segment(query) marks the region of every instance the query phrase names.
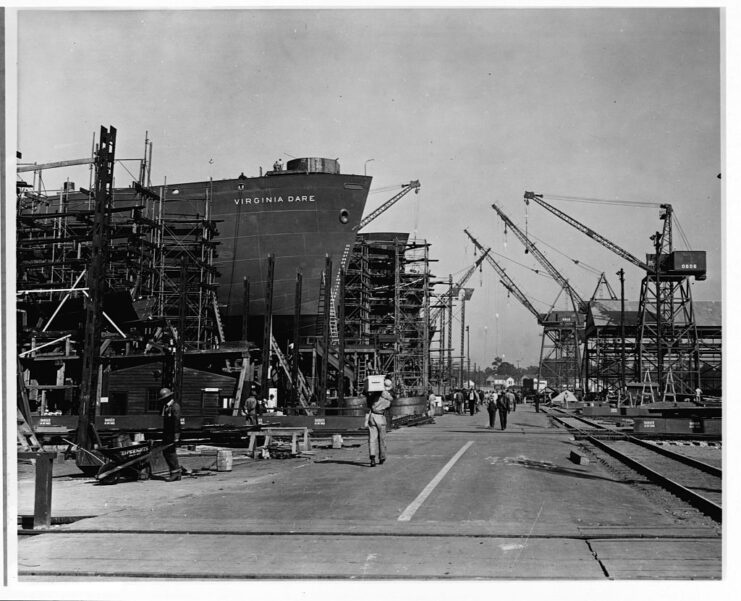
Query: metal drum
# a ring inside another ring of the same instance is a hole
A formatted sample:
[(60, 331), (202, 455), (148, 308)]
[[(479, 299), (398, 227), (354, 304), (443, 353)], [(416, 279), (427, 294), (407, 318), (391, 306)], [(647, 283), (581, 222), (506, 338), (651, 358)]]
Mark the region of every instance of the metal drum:
[(347, 416), (364, 416), (367, 410), (366, 397), (360, 396), (358, 397), (345, 397), (344, 400), (345, 405), (340, 410), (340, 415)]
[(410, 415), (422, 415), (426, 413), (427, 409), (427, 396), (415, 396), (413, 397), (400, 397), (392, 401), (391, 408), (391, 416), (396, 417)]

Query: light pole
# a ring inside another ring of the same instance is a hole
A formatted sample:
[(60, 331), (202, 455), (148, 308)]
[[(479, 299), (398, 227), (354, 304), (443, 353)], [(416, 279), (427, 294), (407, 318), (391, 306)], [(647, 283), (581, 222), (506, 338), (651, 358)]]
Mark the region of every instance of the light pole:
[(485, 341), (484, 348), (484, 352), (485, 366), (488, 362), (488, 326), (484, 326), (484, 335)]
[(371, 158), (371, 159), (366, 160), (364, 164), (364, 175), (367, 175), (367, 164), (370, 162), (374, 161), (376, 159)]
[(466, 326), (467, 344), (467, 370), (468, 374), (467, 379), (469, 380), (471, 379), (470, 360), (470, 331), (469, 326)]

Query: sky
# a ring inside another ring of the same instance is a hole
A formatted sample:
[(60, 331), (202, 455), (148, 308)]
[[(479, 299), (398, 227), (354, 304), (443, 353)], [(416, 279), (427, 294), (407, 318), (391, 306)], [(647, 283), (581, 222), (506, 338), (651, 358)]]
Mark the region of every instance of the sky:
[[(522, 228), (583, 297), (590, 298), (602, 271), (619, 295), (618, 269), (626, 269), (626, 300), (638, 300), (642, 272), (535, 205), (524, 204), (523, 191), (590, 199), (654, 204), (627, 206), (594, 201), (552, 203), (640, 258), (652, 250), (649, 236), (662, 227), (656, 203), (671, 203), (692, 250), (707, 250), (707, 281), (692, 283), (694, 300), (721, 301), (722, 79), (720, 12), (714, 8), (428, 9), (113, 11), (20, 11), (18, 15), (18, 148), (28, 163), (89, 157), (93, 136), (103, 124), (118, 128), (117, 157), (140, 158), (146, 131), (153, 142), (153, 183), (255, 175), (279, 158), (315, 156), (339, 159), (343, 171), (374, 176), (366, 214), (414, 179), (422, 184), (418, 195), (408, 194), (364, 231), (409, 231), (431, 243), (432, 271), (438, 279), (458, 278), (477, 258), (463, 228), (472, 232), (541, 311), (567, 307), (556, 283), (549, 279), (490, 207), (495, 202)], [(475, 291), (466, 309), (472, 364), (489, 365), (496, 355), (521, 366), (538, 364), (541, 332), (532, 315), (502, 288), (494, 271), (486, 264), (467, 283)], [(71, 171), (69, 177), (85, 185), (89, 174), (85, 168)], [(58, 187), (66, 174), (50, 173), (49, 187)], [(686, 248), (675, 229), (675, 249)]]

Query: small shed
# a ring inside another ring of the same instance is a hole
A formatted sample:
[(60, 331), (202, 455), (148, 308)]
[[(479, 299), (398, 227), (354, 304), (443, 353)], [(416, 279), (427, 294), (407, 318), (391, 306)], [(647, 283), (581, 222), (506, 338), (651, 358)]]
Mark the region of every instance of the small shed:
[[(159, 414), (162, 408), (158, 398), (159, 391), (162, 386), (162, 363), (154, 362), (124, 368), (109, 372), (104, 379), (100, 410), (101, 415)], [(231, 406), (238, 379), (226, 375), (184, 367), (183, 372), (183, 388), (180, 401), (182, 416), (195, 416), (212, 417), (218, 415), (220, 409)]]

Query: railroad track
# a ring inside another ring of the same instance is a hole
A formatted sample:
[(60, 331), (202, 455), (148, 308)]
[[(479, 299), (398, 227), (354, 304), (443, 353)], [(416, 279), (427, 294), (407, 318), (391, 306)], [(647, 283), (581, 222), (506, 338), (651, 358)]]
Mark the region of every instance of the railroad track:
[(548, 413), (552, 419), (574, 433), (576, 439), (585, 440), (651, 480), (718, 522), (722, 522), (722, 469), (705, 463), (629, 435), (618, 430), (579, 416), (569, 415), (557, 415), (552, 411)]

